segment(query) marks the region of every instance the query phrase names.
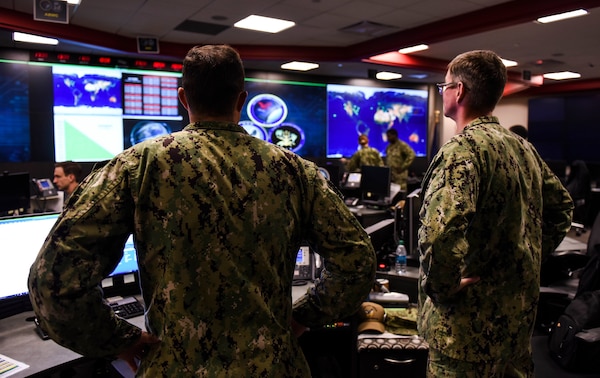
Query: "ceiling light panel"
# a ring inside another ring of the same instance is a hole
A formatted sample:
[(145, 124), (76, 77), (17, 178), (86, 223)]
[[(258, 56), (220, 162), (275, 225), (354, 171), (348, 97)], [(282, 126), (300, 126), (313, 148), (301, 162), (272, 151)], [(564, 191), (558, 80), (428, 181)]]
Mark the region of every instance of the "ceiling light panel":
[(543, 17), (537, 19), (538, 22), (543, 23), (549, 23), (563, 20), (581, 16), (589, 14), (586, 10), (580, 9), (576, 10), (559, 14), (552, 15)]
[(318, 68), (319, 64), (306, 62), (293, 61), (291, 62), (280, 65), (282, 69), (290, 70), (303, 71), (307, 71)]
[(285, 20), (255, 15), (251, 15), (233, 24), (235, 27), (258, 31), (266, 32), (271, 33), (277, 33), (292, 27), (296, 24), (294, 22)]
[(578, 73), (567, 71), (562, 71), (564, 72), (561, 72), (547, 73), (542, 76), (547, 79), (558, 80), (574, 79), (579, 78), (582, 76)]
[(45, 37), (29, 34), (18, 32), (13, 32), (13, 40), (16, 41), (21, 42), (41, 44), (54, 45), (58, 45), (58, 41), (57, 39)]

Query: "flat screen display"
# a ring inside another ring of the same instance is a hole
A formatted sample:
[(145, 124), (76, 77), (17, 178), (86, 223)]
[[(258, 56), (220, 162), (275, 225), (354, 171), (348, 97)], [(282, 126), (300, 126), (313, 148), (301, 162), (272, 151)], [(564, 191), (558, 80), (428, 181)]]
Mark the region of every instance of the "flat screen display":
[(321, 157), (325, 155), (326, 125), (326, 84), (294, 81), (270, 80), (247, 78), (245, 83), (248, 97), (241, 116), (240, 125), (253, 136), (267, 141), (294, 152), (303, 157)]
[(31, 157), (29, 107), (29, 74), (27, 65), (21, 64), (12, 64), (0, 61), (0, 103), (0, 142), (0, 162), (24, 162), (29, 161)]
[(391, 180), (391, 172), (389, 167), (369, 166), (361, 166), (361, 183), (360, 188), (362, 195), (362, 199), (363, 203), (381, 204), (385, 204), (389, 201)]
[[(32, 215), (0, 218), (0, 238), (2, 242), (0, 272), (0, 308), (8, 301), (22, 300), (24, 306), (29, 307), (27, 282), (31, 266), (35, 260), (46, 238), (59, 217), (58, 212)], [(122, 259), (109, 277), (135, 272), (138, 270), (136, 253), (133, 244), (133, 239), (131, 235), (125, 245)], [(0, 315), (4, 315), (0, 310)]]
[(59, 63), (25, 61), (1, 58), (4, 54), (0, 53), (0, 88), (6, 88), (0, 92), (0, 162), (60, 161), (95, 162), (109, 159), (125, 149), (143, 140), (181, 130), (187, 123), (187, 113), (178, 101), (177, 90), (181, 83), (181, 73), (154, 69), (140, 69)]
[(414, 150), (417, 157), (427, 156), (428, 105), (428, 92), (424, 89), (404, 89), (334, 84), (327, 84), (328, 123), (327, 157), (331, 158), (352, 156), (358, 150), (358, 136), (365, 133), (369, 138), (369, 146), (376, 148), (385, 156), (385, 150), (387, 143), (386, 131), (393, 128), (397, 130), (399, 139), (405, 141)]
[(177, 91), (180, 74), (167, 72), (157, 72), (97, 67), (83, 67), (71, 65), (53, 65), (52, 70), (54, 89), (54, 133), (55, 161), (70, 160), (84, 162), (100, 161), (109, 159), (125, 149), (144, 140), (181, 130), (183, 117), (179, 113)]

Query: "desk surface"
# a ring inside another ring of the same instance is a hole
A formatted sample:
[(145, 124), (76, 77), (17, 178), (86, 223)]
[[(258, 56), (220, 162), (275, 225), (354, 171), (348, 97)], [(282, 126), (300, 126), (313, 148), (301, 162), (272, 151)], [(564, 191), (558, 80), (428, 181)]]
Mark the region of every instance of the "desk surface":
[(556, 249), (555, 252), (572, 251), (583, 251), (583, 253), (586, 253), (587, 249), (587, 244), (571, 237), (567, 236), (565, 236), (565, 237)]
[[(59, 345), (51, 340), (42, 340), (36, 332), (34, 322), (27, 319), (32, 319), (35, 314), (31, 311), (22, 313), (0, 320), (0, 354), (4, 355), (12, 359), (29, 365), (29, 368), (10, 376), (12, 378), (18, 378), (25, 377), (51, 369), (60, 367), (62, 365), (70, 363), (84, 357)], [(304, 285), (302, 286), (293, 286), (292, 291), (292, 297), (294, 301), (304, 294), (310, 285)], [(145, 328), (145, 319), (143, 315), (135, 318), (128, 319), (129, 322), (143, 329)]]
[[(34, 323), (29, 319), (34, 316), (34, 312), (25, 312), (0, 320), (0, 353), (10, 358), (29, 365), (30, 367), (10, 377), (25, 377), (66, 364), (81, 358), (82, 356), (59, 345), (51, 340), (42, 340), (36, 332)], [(144, 327), (144, 316), (129, 319), (130, 322), (142, 328)]]

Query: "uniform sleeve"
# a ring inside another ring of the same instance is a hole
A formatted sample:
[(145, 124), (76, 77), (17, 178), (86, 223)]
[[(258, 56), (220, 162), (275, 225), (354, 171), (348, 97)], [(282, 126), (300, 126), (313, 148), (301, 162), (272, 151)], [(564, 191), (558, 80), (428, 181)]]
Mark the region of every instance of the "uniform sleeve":
[(567, 190), (556, 176), (544, 162), (540, 159), (544, 177), (542, 190), (544, 199), (543, 204), (542, 217), (543, 221), (542, 228), (542, 244), (543, 260), (547, 257), (556, 249), (571, 227), (572, 213), (574, 206), (572, 198)]
[(367, 297), (375, 279), (376, 259), (373, 247), (368, 236), (356, 218), (346, 207), (335, 189), (324, 179), (318, 178), (315, 185), (315, 194), (309, 210), (312, 214), (310, 230), (308, 237), (312, 245), (324, 260), (324, 269), (321, 276), (302, 298), (295, 302), (293, 308), (293, 317), (300, 323), (310, 327), (318, 326), (342, 319), (353, 314)]
[(402, 172), (406, 171), (411, 165), (413, 162), (416, 156), (414, 150), (407, 144), (403, 142), (400, 144), (401, 148), (401, 154), (402, 158), (401, 160), (401, 164), (398, 170)]
[(104, 301), (100, 286), (102, 279), (112, 272), (122, 257), (122, 250), (128, 236), (132, 231), (132, 200), (127, 191), (126, 170), (117, 162), (112, 162), (101, 170), (93, 173), (84, 180), (75, 192), (71, 201), (51, 231), (31, 268), (28, 283), (33, 308), (42, 325), (54, 341), (83, 355), (95, 357), (114, 356), (138, 339), (141, 330), (115, 315), (111, 308)]
[(360, 158), (360, 151), (355, 152), (348, 163), (347, 167), (347, 171), (351, 172), (355, 171), (359, 168)]
[(468, 252), (469, 246), (465, 237), (465, 233), (475, 213), (479, 178), (478, 171), (471, 160), (462, 157), (458, 154), (437, 155), (425, 178), (423, 202), (421, 213), (422, 224), (419, 230), (419, 243), (421, 250), (421, 287), (432, 300), (442, 302), (450, 300), (452, 296), (458, 289), (462, 274), (461, 269), (464, 259)]

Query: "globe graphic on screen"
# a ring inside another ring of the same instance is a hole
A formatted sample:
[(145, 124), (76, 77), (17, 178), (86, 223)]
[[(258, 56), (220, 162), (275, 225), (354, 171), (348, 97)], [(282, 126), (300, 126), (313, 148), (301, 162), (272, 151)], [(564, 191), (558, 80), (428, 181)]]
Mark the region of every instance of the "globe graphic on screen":
[(141, 122), (138, 122), (133, 128), (130, 134), (130, 139), (132, 146), (143, 141), (157, 137), (163, 135), (168, 135), (171, 131), (168, 125), (159, 122), (151, 121), (145, 121)]

